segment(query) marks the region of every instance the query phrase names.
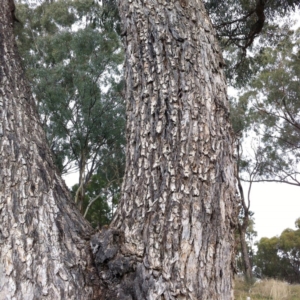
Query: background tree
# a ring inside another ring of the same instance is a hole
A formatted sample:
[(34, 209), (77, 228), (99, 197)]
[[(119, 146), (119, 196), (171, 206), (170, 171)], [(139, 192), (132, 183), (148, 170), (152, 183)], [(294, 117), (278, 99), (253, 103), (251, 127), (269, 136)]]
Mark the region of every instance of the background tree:
[[(231, 98), (231, 118), (236, 135), (237, 140), (238, 170), (237, 174), (238, 184), (241, 200), (241, 209), (239, 226), (240, 230), (240, 240), (245, 245), (240, 248), (246, 250), (246, 229), (250, 219), (250, 196), (253, 183), (263, 181), (287, 182), (291, 184), (297, 184), (297, 165), (298, 157), (297, 151), (292, 150), (292, 137), (287, 133), (284, 139), (282, 134), (284, 130), (280, 129), (281, 125), (285, 127), (280, 118), (278, 113), (276, 122), (273, 113), (267, 114), (266, 110), (261, 108), (266, 107), (271, 110), (278, 110), (279, 106), (275, 107), (275, 101), (270, 99), (275, 96), (278, 100), (280, 96), (277, 91), (280, 85), (285, 85), (284, 90), (293, 92), (298, 89), (298, 75), (296, 69), (289, 74), (289, 68), (297, 68), (298, 61), (291, 57), (296, 55), (294, 51), (298, 48), (296, 40), (288, 26), (284, 24), (281, 28), (277, 27), (276, 38), (269, 38), (265, 31), (261, 33), (260, 42), (262, 39), (262, 44), (258, 45), (253, 52), (248, 82), (240, 91), (240, 96), (235, 99)], [(250, 259), (248, 254), (244, 251), (245, 276), (249, 278), (250, 274)], [(244, 192), (243, 181), (249, 182), (248, 191)], [(294, 116), (297, 120), (297, 104), (295, 104)], [(285, 45), (290, 50), (282, 52), (283, 46), (281, 45)], [(297, 102), (296, 98), (289, 100), (290, 106), (293, 101)], [(278, 76), (280, 73), (284, 81)], [(283, 104), (281, 110), (285, 110)], [(284, 114), (289, 115), (288, 111)]]
[[(120, 189), (122, 177), (122, 174), (117, 174), (118, 170), (123, 170), (124, 158), (121, 154), (119, 157), (113, 157), (105, 160), (105, 164), (98, 169), (96, 174), (94, 174), (89, 182), (86, 187), (86, 191), (85, 196), (83, 203), (83, 207), (84, 217), (88, 219), (93, 227), (97, 227), (99, 228), (104, 225), (109, 224), (112, 218), (113, 213), (118, 202), (120, 195)], [(73, 198), (75, 196), (78, 189), (78, 185), (74, 185), (72, 189)], [(117, 166), (119, 162), (120, 166)], [(109, 164), (111, 161), (111, 165)]]
[[(253, 252), (251, 240), (256, 234), (253, 228), (254, 222), (253, 213), (250, 209), (251, 203), (251, 192), (253, 184), (253, 180), (256, 176), (257, 170), (256, 168), (252, 169), (247, 168), (249, 163), (243, 152), (243, 136), (251, 124), (251, 119), (248, 115), (248, 107), (247, 102), (241, 100), (237, 101), (233, 98), (230, 98), (231, 110), (230, 118), (235, 134), (235, 140), (237, 159), (236, 178), (240, 201), (240, 209), (236, 237), (236, 251), (237, 269), (245, 275), (245, 279), (248, 283), (252, 283), (253, 279), (252, 264), (252, 254)], [(247, 175), (247, 179), (249, 180), (249, 185), (245, 191), (242, 180), (242, 175)]]
[(263, 276), (269, 277), (276, 278), (287, 281), (291, 283), (300, 283), (300, 233), (299, 218), (295, 223), (297, 228), (296, 230), (288, 229), (284, 230), (279, 237), (267, 238), (262, 238), (257, 244), (257, 253), (255, 257), (255, 263), (258, 268)]
[[(276, 43), (281, 37), (281, 31), (279, 30), (278, 19), (282, 20), (285, 16), (286, 17), (299, 6), (300, 0), (290, 0), (286, 1), (282, 0), (240, 0), (236, 1), (232, 0), (224, 2), (213, 0), (205, 0), (205, 5), (211, 19), (217, 32), (217, 36), (220, 42), (222, 50), (225, 51), (226, 75), (229, 82), (237, 87), (242, 88), (252, 77), (258, 69), (257, 58), (252, 55), (247, 55), (247, 51), (253, 52), (257, 47), (256, 51), (261, 51), (266, 45)], [(260, 36), (260, 41), (258, 46), (253, 42)]]
[(300, 155), (299, 149), (300, 141), (300, 126), (299, 119), (300, 115), (299, 94), (300, 89), (299, 46), (299, 30), (295, 32), (290, 31), (285, 37), (275, 48), (268, 47), (261, 53), (263, 63), (260, 71), (257, 77), (250, 82), (248, 89), (240, 98), (240, 101), (247, 103), (248, 109), (248, 114), (251, 119), (251, 128), (259, 138), (254, 154), (254, 159), (250, 162), (249, 167), (257, 166), (258, 170), (255, 182), (265, 181), (270, 182), (281, 182), (299, 186), (300, 185), (298, 164)]
[[(16, 26), (17, 41), (27, 75), (31, 83), (32, 88), (46, 133), (48, 142), (54, 156), (56, 164), (63, 175), (75, 171), (79, 173), (79, 180), (74, 194), (74, 198), (83, 214), (94, 192), (90, 189), (96, 185), (90, 183), (93, 176), (102, 176), (97, 180), (101, 183), (101, 188), (110, 191), (109, 185), (115, 182), (120, 182), (124, 171), (124, 143), (125, 113), (122, 92), (122, 83), (119, 65), (123, 62), (123, 52), (121, 48), (119, 34), (119, 20), (116, 11), (108, 1), (104, 6), (94, 1), (77, 1), (62, 0), (51, 2), (45, 2), (32, 8), (27, 4), (18, 4), (17, 9), (17, 14), (22, 26)], [(90, 218), (96, 213), (92, 212), (86, 215), (93, 224), (97, 221)], [(113, 185), (114, 195), (118, 194), (116, 183)], [(98, 197), (96, 201), (106, 201), (104, 197)], [(107, 207), (108, 203), (101, 203), (99, 207)], [(94, 201), (92, 206), (88, 205), (89, 209), (93, 209)]]
[[(267, 47), (257, 55), (256, 63), (261, 65), (257, 77), (250, 81), (246, 91), (237, 100), (232, 102), (232, 118), (235, 131), (239, 137), (238, 149), (239, 159), (239, 186), (241, 198), (245, 198), (243, 191), (242, 180), (250, 183), (247, 198), (249, 199), (252, 185), (256, 182), (278, 182), (299, 185), (298, 174), (299, 176), (298, 166), (299, 156), (297, 142), (299, 138), (299, 130), (296, 123), (299, 118), (298, 96), (299, 88), (298, 54), (299, 49), (298, 32), (293, 32), (284, 27), (281, 30), (281, 38), (277, 44)], [(247, 224), (249, 218), (250, 202), (246, 205), (242, 200), (243, 224)], [(248, 145), (248, 151), (242, 152), (243, 143)], [(271, 268), (277, 268), (273, 262)], [(269, 275), (269, 270), (264, 272)], [(244, 264), (247, 265), (247, 258)]]
[[(239, 217), (239, 223), (238, 228), (236, 234), (236, 261), (237, 273), (244, 274), (244, 279), (245, 278), (247, 283), (252, 284), (254, 281), (253, 273), (255, 248), (254, 247), (254, 239), (257, 235), (257, 231), (255, 229), (255, 221), (253, 215), (254, 213), (250, 211), (249, 214), (248, 225), (245, 232), (242, 236), (240, 227), (243, 225), (244, 220), (244, 216), (242, 213)], [(249, 268), (245, 264), (247, 258), (249, 262)], [(250, 276), (246, 274), (249, 269), (251, 271)], [(241, 237), (245, 237), (245, 241), (241, 241)], [(246, 249), (246, 253), (243, 249), (244, 244)], [(245, 252), (247, 256), (245, 258)]]

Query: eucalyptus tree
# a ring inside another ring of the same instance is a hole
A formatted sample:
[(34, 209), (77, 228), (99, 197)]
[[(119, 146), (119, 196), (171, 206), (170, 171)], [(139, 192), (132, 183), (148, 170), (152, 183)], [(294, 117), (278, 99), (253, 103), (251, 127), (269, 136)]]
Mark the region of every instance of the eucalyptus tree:
[[(234, 177), (233, 137), (230, 127), (224, 77), (221, 69), (224, 65), (210, 22), (205, 12), (203, 4), (198, 1), (174, 1), (120, 2), (120, 9), (124, 26), (121, 32), (126, 45), (126, 66), (127, 134), (128, 144), (126, 152), (127, 164), (120, 205), (109, 229), (103, 231), (92, 238), (92, 249), (100, 277), (101, 297), (105, 299), (110, 296), (115, 299), (174, 298), (231, 299), (232, 273), (231, 264), (234, 228), (237, 212)], [(22, 251), (31, 241), (14, 243), (18, 236), (26, 236), (27, 229), (17, 233), (19, 218), (3, 218), (4, 228), (14, 228), (9, 241), (5, 234), (1, 254), (1, 264), (5, 266), (5, 274), (1, 282), (5, 295), (32, 295), (49, 297), (85, 299), (97, 294), (97, 288), (82, 286), (92, 283), (86, 279), (92, 265), (85, 266), (82, 261), (90, 261), (88, 250), (72, 257), (81, 258), (72, 265), (68, 250), (47, 237), (43, 239), (47, 245), (56, 246), (60, 254), (50, 261), (45, 259), (42, 265), (39, 256), (26, 256), (27, 267), (34, 260), (36, 270), (48, 270), (48, 276), (39, 276), (25, 280)], [(29, 225), (36, 224), (53, 209), (56, 218), (46, 217), (47, 224), (56, 232), (52, 235), (70, 246), (72, 242), (77, 241), (76, 246), (84, 245), (85, 238), (89, 239), (90, 228), (86, 227), (87, 238), (81, 230), (75, 229), (76, 236), (70, 237), (68, 227), (73, 228), (74, 222), (85, 223), (77, 213), (75, 219), (67, 218), (62, 194), (58, 192), (49, 202), (45, 197), (45, 204), (50, 202), (51, 206), (44, 205), (45, 213), (26, 219)], [(31, 141), (27, 129), (32, 125), (40, 130), (33, 135), (43, 140), (35, 152), (34, 144), (20, 147), (15, 152), (8, 150), (18, 158), (22, 156), (21, 163), (26, 166), (31, 177), (30, 166), (41, 171), (41, 178), (51, 186), (63, 187), (63, 183), (54, 185), (58, 176), (49, 172), (54, 168), (44, 138), (32, 113), (32, 122), (25, 127), (24, 137)], [(30, 199), (22, 212), (34, 211), (33, 199), (40, 199), (45, 186), (38, 189), (41, 193), (28, 198), (26, 193), (37, 191), (35, 186), (19, 197), (1, 197), (6, 215), (17, 215), (15, 205), (11, 206), (9, 199)], [(3, 48), (3, 56), (11, 58), (12, 65), (4, 65), (3, 71), (20, 74), (20, 69), (13, 69), (14, 59), (11, 41), (6, 34), (7, 41)], [(6, 124), (15, 125), (15, 115), (9, 123), (4, 118), (4, 145), (12, 145), (10, 131), (19, 133), (17, 125), (14, 131)], [(6, 0), (2, 8), (1, 23), (9, 27), (11, 12), (10, 2)], [(8, 179), (3, 188), (8, 193), (22, 185), (22, 181), (15, 183)], [(21, 87), (14, 88), (13, 76), (6, 76), (14, 93), (23, 100)], [(79, 269), (84, 280), (83, 284), (71, 282), (72, 274), (76, 278)], [(13, 160), (3, 168), (6, 178), (11, 168)], [(11, 248), (15, 251), (12, 260), (4, 260)], [(22, 116), (18, 102), (15, 106), (17, 116)], [(44, 228), (37, 227), (36, 241), (40, 236), (39, 231), (45, 232)], [(11, 93), (5, 93), (3, 99), (10, 99)], [(41, 162), (46, 163), (48, 173), (41, 166)], [(28, 156), (28, 146), (35, 155)], [(17, 264), (18, 274), (11, 271)], [(92, 18), (91, 27), (98, 19)], [(63, 269), (53, 268), (60, 264)], [(38, 278), (47, 278), (41, 283)], [(63, 61), (64, 66), (71, 57)], [(16, 79), (21, 85), (23, 79)], [(21, 170), (20, 164), (15, 170)], [(40, 245), (39, 241), (33, 246)]]
[(259, 138), (252, 160), (248, 159), (247, 168), (250, 169), (257, 168), (256, 175), (252, 182), (279, 182), (299, 186), (300, 184), (299, 174), (300, 142), (300, 125), (299, 121), (300, 115), (299, 95), (300, 88), (299, 49), (299, 30), (287, 32), (285, 36), (276, 47), (267, 47), (260, 55), (261, 69), (256, 78), (252, 80), (247, 88), (246, 92), (242, 94), (239, 101), (247, 106), (246, 112), (251, 123), (249, 127)]
[[(111, 5), (102, 5), (93, 1), (77, 1), (62, 0), (50, 2), (46, 1), (34, 7), (20, 3), (17, 7), (17, 12), (20, 23), (16, 27), (17, 42), (26, 72), (36, 99), (38, 108), (47, 137), (49, 145), (53, 153), (55, 162), (62, 174), (78, 171), (79, 175), (77, 190), (74, 195), (75, 201), (83, 212), (90, 199), (86, 192), (92, 177), (102, 174), (102, 187), (107, 189), (112, 180), (119, 182), (123, 175), (123, 164), (114, 164), (110, 157), (118, 157), (117, 162), (124, 157), (124, 143), (125, 113), (122, 92), (122, 77), (119, 66), (123, 61), (123, 53), (120, 42), (119, 33), (119, 21), (115, 9), (111, 9)], [(109, 174), (99, 171), (99, 168), (106, 169)]]
[[(120, 204), (110, 226), (92, 237), (92, 249), (100, 280), (94, 272), (90, 254), (86, 247), (86, 240), (90, 239), (91, 229), (68, 200), (68, 194), (51, 160), (51, 154), (37, 117), (32, 98), (24, 81), (13, 43), (11, 0), (6, 0), (0, 8), (1, 40), (1, 82), (2, 123), (1, 150), (1, 218), (2, 222), (0, 259), (1, 267), (1, 296), (20, 298), (25, 295), (34, 298), (55, 298), (84, 299), (97, 297), (101, 287), (101, 298), (124, 299), (186, 299), (231, 299), (234, 232), (237, 216), (237, 201), (234, 176), (234, 139), (230, 124), (225, 80), (222, 68), (224, 64), (215, 36), (215, 32), (205, 11), (203, 3), (195, 0), (163, 1), (123, 1), (119, 3), (123, 27), (121, 32), (126, 46), (126, 59), (127, 143), (126, 153), (127, 163)], [(68, 64), (72, 57), (68, 57), (61, 65)]]
[(286, 281), (290, 283), (300, 283), (300, 219), (297, 219), (295, 223), (297, 230), (290, 229), (286, 229), (278, 236), (270, 238), (261, 238), (257, 245), (257, 252), (255, 256), (255, 266), (259, 269), (261, 276), (275, 278)]
[[(261, 51), (266, 45), (274, 44), (282, 37), (279, 28), (278, 20), (282, 20), (298, 8), (300, 4), (300, 0), (232, 0), (228, 1), (208, 0), (204, 0), (206, 8), (217, 32), (217, 36), (219, 40), (222, 50), (225, 51), (226, 74), (227, 78), (231, 84), (239, 88), (243, 88), (259, 69), (259, 64), (257, 64), (257, 57), (253, 56), (253, 52)], [(260, 37), (259, 43), (254, 42)], [(246, 55), (250, 52), (252, 55)]]
[(236, 195), (234, 172), (235, 164), (233, 154), (234, 143), (230, 124), (222, 57), (213, 28), (201, 1), (120, 1), (119, 6), (123, 27), (122, 33), (126, 51), (125, 76), (126, 80), (127, 130), (126, 167), (120, 202), (109, 229), (102, 232), (91, 241), (97, 266), (106, 285), (105, 297), (116, 299), (208, 299), (231, 299), (233, 243), (238, 201)]
[[(127, 165), (120, 203), (110, 228), (92, 237), (92, 249), (100, 278), (101, 298), (124, 299), (170, 299), (174, 298), (231, 299), (232, 291), (232, 260), (237, 207), (234, 173), (233, 140), (229, 117), (225, 78), (222, 69), (222, 56), (215, 37), (215, 33), (201, 1), (161, 1), (131, 2), (123, 1), (119, 3), (123, 27), (122, 32), (126, 48), (127, 147), (126, 151)], [(90, 253), (85, 247), (91, 230), (68, 199), (69, 195), (52, 162), (51, 155), (35, 110), (35, 105), (24, 80), (13, 40), (10, 0), (5, 0), (0, 9), (1, 39), (1, 78), (2, 121), (1, 152), (2, 173), (1, 198), (1, 242), (0, 255), (2, 295), (19, 299), (26, 296), (34, 298), (88, 299), (97, 296), (97, 290), (93, 284), (99, 278), (92, 271)]]

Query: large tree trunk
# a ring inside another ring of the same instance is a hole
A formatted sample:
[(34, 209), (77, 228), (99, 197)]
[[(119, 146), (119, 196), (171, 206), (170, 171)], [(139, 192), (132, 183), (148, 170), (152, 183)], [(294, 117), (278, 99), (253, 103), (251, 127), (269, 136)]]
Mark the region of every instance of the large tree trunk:
[(89, 248), (89, 236), (92, 231), (90, 226), (84, 220), (70, 200), (68, 191), (55, 169), (35, 107), (33, 98), (25, 81), (16, 50), (13, 33), (14, 7), (12, 0), (2, 0), (0, 6), (0, 225), (0, 299), (89, 299), (98, 298), (99, 283), (93, 266), (91, 252)]
[(131, 1), (119, 1), (119, 8), (122, 20), (126, 55), (127, 145), (126, 159), (127, 163), (121, 200), (110, 229), (104, 230), (93, 238), (92, 245), (100, 275), (104, 283), (103, 290), (107, 298), (114, 299), (232, 299), (232, 264), (235, 226), (237, 215), (237, 201), (234, 175), (235, 161), (233, 157), (234, 147), (229, 118), (226, 84), (222, 69), (223, 62), (211, 23), (200, 0), (135, 0)]
[(13, 16), (13, 6), (11, 0), (3, 0), (0, 9), (0, 114), (1, 118), (0, 129), (0, 223), (0, 299), (90, 299), (95, 298), (108, 299), (232, 299), (232, 273), (233, 231), (236, 220), (237, 206), (235, 195), (233, 145), (228, 117), (228, 107), (225, 82), (222, 70), (222, 59), (216, 43), (213, 30), (202, 3), (197, 0), (162, 1), (150, 0), (120, 1), (120, 10), (123, 21), (126, 51), (127, 112), (128, 116), (127, 135), (127, 168), (123, 186), (123, 195), (110, 230), (106, 228), (92, 238), (92, 248), (101, 278), (102, 296), (98, 294), (97, 280), (87, 243), (92, 230), (70, 201), (68, 191), (55, 170), (43, 131), (40, 125), (33, 100), (24, 79), (14, 44), (12, 28)]

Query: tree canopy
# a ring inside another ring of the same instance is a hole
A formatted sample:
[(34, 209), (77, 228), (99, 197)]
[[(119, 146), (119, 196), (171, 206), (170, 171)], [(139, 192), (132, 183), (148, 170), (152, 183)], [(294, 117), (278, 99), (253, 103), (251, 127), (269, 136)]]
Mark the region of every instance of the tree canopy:
[(249, 54), (257, 47), (256, 41), (258, 37), (260, 40), (258, 49), (263, 49), (266, 45), (275, 43), (281, 37), (279, 29), (278, 20), (288, 15), (299, 7), (300, 0), (290, 0), (286, 1), (282, 0), (233, 0), (227, 1), (205, 0), (205, 5), (216, 30), (218, 38), (222, 48), (225, 53), (226, 75), (229, 82), (239, 88), (243, 87), (256, 72), (255, 64), (258, 59)]
[(297, 228), (296, 230), (289, 229), (285, 229), (280, 236), (269, 238), (262, 238), (257, 244), (257, 252), (255, 258), (255, 264), (259, 269), (262, 276), (276, 278), (287, 281), (291, 283), (300, 283), (300, 232), (299, 219), (297, 219), (295, 223)]
[[(114, 196), (110, 193), (108, 199), (114, 199), (118, 193), (124, 170), (125, 118), (125, 110), (122, 92), (123, 87), (122, 74), (120, 66), (123, 61), (123, 52), (121, 48), (119, 33), (120, 27), (116, 7), (112, 7), (112, 2), (102, 5), (94, 1), (46, 1), (33, 8), (26, 4), (18, 4), (17, 13), (20, 23), (15, 28), (18, 47), (36, 100), (42, 123), (47, 135), (47, 139), (57, 166), (62, 174), (67, 174), (75, 171), (79, 171), (79, 182), (74, 197), (83, 213), (88, 208), (93, 208), (96, 202), (91, 207), (87, 204), (96, 197), (95, 191), (90, 190), (96, 185), (91, 182), (101, 182), (101, 189), (105, 192), (114, 190)], [(99, 205), (111, 207), (104, 196), (100, 197), (101, 193), (98, 186), (97, 191)], [(86, 215), (90, 221), (94, 222), (92, 216), (96, 214), (92, 212)]]
[(259, 55), (260, 69), (256, 77), (252, 79), (244, 92), (239, 98), (238, 102), (233, 104), (233, 112), (235, 116), (234, 122), (236, 131), (254, 133), (256, 137), (252, 157), (246, 158), (243, 162), (243, 167), (247, 169), (249, 173), (253, 172), (252, 182), (265, 181), (282, 182), (294, 185), (300, 185), (299, 177), (300, 139), (300, 110), (299, 93), (300, 89), (299, 30), (295, 32), (291, 31), (287, 31), (285, 37), (274, 47), (267, 47)]

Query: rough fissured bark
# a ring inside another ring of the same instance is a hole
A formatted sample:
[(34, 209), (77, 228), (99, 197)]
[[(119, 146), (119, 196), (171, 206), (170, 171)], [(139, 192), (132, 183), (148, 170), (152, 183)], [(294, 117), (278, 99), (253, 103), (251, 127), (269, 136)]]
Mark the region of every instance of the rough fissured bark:
[(136, 0), (131, 1), (119, 1), (119, 9), (122, 19), (126, 58), (125, 68), (127, 111), (127, 146), (126, 155), (127, 163), (121, 200), (110, 228), (96, 235), (92, 241), (93, 250), (100, 275), (105, 284), (106, 296), (112, 299), (232, 299), (232, 263), (234, 240), (234, 230), (237, 214), (237, 203), (234, 172), (235, 165), (233, 140), (229, 120), (228, 102), (226, 94), (226, 83), (222, 69), (223, 61), (211, 23), (200, 0)]
[(52, 161), (43, 130), (40, 124), (32, 96), (24, 78), (14, 42), (12, 0), (2, 0), (0, 7), (0, 225), (0, 299), (89, 299), (98, 298), (99, 283), (93, 265), (88, 241), (92, 230), (71, 202), (68, 190), (56, 171)]

